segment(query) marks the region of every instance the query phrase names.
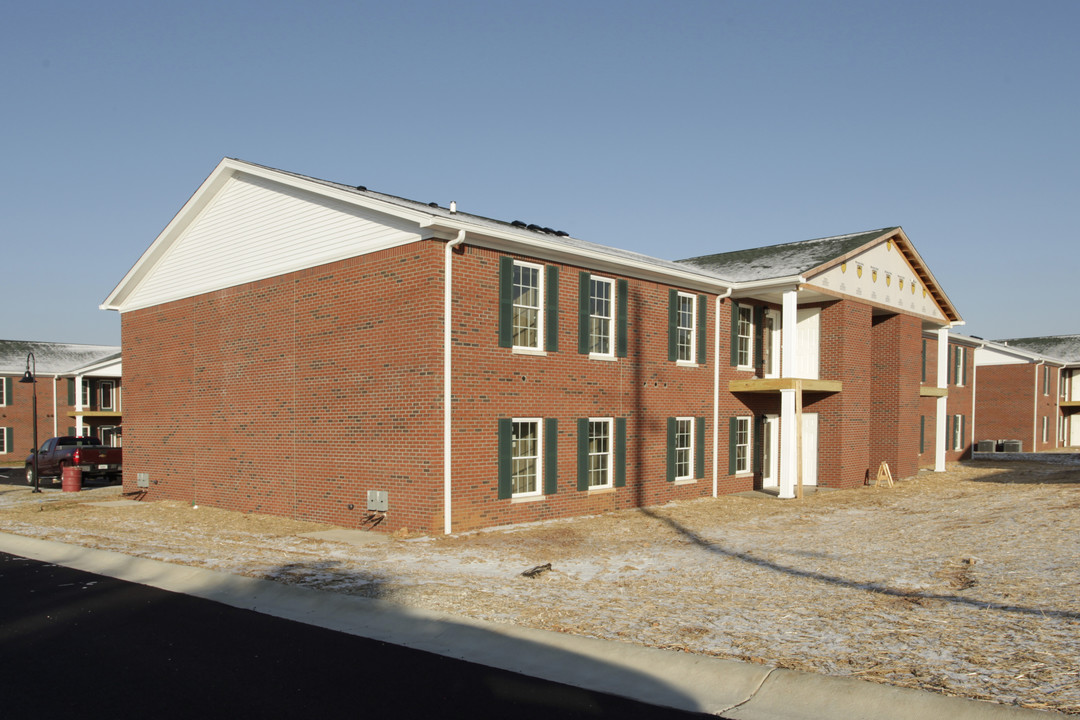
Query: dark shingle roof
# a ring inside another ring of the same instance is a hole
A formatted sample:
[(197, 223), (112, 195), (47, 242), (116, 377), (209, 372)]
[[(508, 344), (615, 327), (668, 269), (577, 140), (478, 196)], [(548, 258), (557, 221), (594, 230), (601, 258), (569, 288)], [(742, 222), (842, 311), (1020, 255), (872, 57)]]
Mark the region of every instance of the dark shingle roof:
[(1069, 363), (1080, 362), (1080, 335), (1060, 335), (1052, 336), (1006, 339), (994, 341), (1001, 344), (1025, 350)]
[(0, 374), (9, 375), (21, 375), (25, 372), (28, 354), (32, 352), (34, 356), (34, 363), (38, 375), (66, 374), (91, 363), (120, 354), (121, 347), (115, 346), (71, 344), (35, 341), (0, 340)]
[(845, 255), (883, 235), (899, 229), (895, 227), (870, 231), (709, 255), (686, 259), (678, 262), (710, 271), (727, 280), (741, 282), (793, 276), (802, 274)]

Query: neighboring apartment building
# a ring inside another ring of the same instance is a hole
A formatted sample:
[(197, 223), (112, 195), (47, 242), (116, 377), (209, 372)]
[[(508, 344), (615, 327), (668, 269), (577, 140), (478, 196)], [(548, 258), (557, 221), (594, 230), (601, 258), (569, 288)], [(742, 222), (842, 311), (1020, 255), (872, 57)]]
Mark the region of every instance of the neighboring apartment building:
[(976, 356), (979, 385), (976, 397), (976, 441), (1019, 440), (1022, 451), (1035, 452), (1080, 445), (1080, 421), (1076, 417), (1080, 404), (1080, 396), (1075, 388), (1074, 375), (1080, 367), (1080, 335), (1012, 339), (995, 341), (981, 341)]
[(942, 363), (938, 362), (938, 333), (926, 332), (922, 339), (919, 360), (920, 383), (919, 456), (919, 467), (936, 467), (938, 463), (938, 437), (944, 438), (943, 458), (947, 463), (970, 457), (974, 434), (976, 379), (975, 366), (975, 351), (980, 343), (975, 339), (949, 333), (947, 351)]
[[(222, 161), (101, 306), (122, 313), (126, 394), (125, 488), (152, 498), (169, 498), (354, 526), (380, 519), (380, 528), (451, 531), (607, 511), (760, 488), (791, 498), (799, 485), (856, 486), (888, 461), (895, 477), (911, 476), (919, 467), (921, 387), (917, 358), (924, 332), (932, 331), (934, 348), (948, 346), (948, 328), (962, 320), (900, 227), (674, 262), (577, 240), (548, 227), (502, 222), (437, 206), (228, 159)], [(945, 452), (935, 454), (935, 468), (944, 469)]]
[(28, 369), (36, 371), (38, 435), (39, 443), (56, 435), (98, 435), (106, 444), (121, 444), (121, 373), (120, 347), (114, 346), (86, 345), (29, 341), (0, 340), (0, 463), (23, 462), (30, 452), (34, 438), (33, 405), (34, 384), (20, 382)]

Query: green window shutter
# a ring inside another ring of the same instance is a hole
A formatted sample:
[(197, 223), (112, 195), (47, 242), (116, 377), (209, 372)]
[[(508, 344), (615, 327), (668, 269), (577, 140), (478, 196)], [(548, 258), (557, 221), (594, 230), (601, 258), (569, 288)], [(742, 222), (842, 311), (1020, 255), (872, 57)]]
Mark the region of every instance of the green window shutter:
[(733, 301), (731, 304), (732, 308), (731, 318), (730, 339), (730, 363), (733, 367), (738, 365), (738, 332), (739, 304)]
[(616, 341), (616, 357), (627, 357), (628, 353), (628, 281), (625, 279), (619, 279), (616, 284), (617, 306)]
[(14, 452), (13, 427), (2, 428), (3, 433), (3, 437), (0, 437), (0, 452), (5, 453), (5, 454)]
[(4, 401), (3, 405), (8, 406), (12, 405), (12, 378), (8, 377), (3, 378), (4, 397)]
[(498, 467), (498, 499), (509, 499), (512, 495), (512, 420), (508, 418), (499, 418), (498, 423), (498, 453), (497, 457)]
[(667, 434), (666, 445), (667, 449), (666, 460), (666, 480), (669, 482), (674, 482), (676, 473), (675, 468), (675, 450), (676, 422), (675, 418), (669, 417), (667, 420)]
[(920, 417), (920, 430), (919, 449), (919, 453), (922, 454), (925, 452), (925, 414)]
[(764, 429), (765, 417), (762, 415), (754, 417), (753, 432), (753, 446), (752, 471), (756, 474), (762, 472), (763, 466), (764, 444)]
[(558, 421), (554, 418), (546, 418), (544, 422), (544, 494), (553, 495), (557, 493), (558, 467), (557, 461), (558, 431)]
[(927, 357), (927, 341), (924, 337), (922, 341), (921, 368), (921, 381), (926, 383), (927, 375), (926, 369)]
[(695, 419), (695, 433), (696, 435), (694, 464), (695, 478), (704, 478), (705, 474), (705, 417), (699, 417)]
[(962, 377), (961, 383), (966, 386), (968, 384), (967, 381), (968, 374), (967, 371), (967, 351), (965, 350), (961, 367)]
[(505, 256), (500, 258), (499, 279), (499, 316), (498, 339), (500, 347), (512, 347), (512, 319), (513, 267), (513, 259)]
[(550, 265), (545, 267), (545, 350), (549, 352), (556, 352), (558, 348), (559, 287), (559, 267)]
[(578, 338), (579, 342), (578, 349), (579, 354), (586, 354), (590, 353), (591, 275), (586, 272), (580, 272), (579, 279)]
[(615, 433), (614, 444), (614, 479), (613, 483), (615, 487), (625, 487), (626, 483), (626, 418), (618, 417), (614, 419), (614, 429)]
[(763, 375), (763, 346), (764, 346), (763, 333), (765, 308), (762, 306), (755, 306), (753, 312), (754, 334), (754, 366), (762, 370), (761, 375)]
[(948, 415), (946, 419), (946, 433), (945, 444), (947, 450), (953, 450), (953, 430), (955, 422), (954, 416)]
[(73, 407), (76, 403), (76, 382), (74, 378), (69, 378), (67, 381), (67, 404)]
[(70, 436), (74, 436), (77, 434), (77, 430), (75, 426), (69, 426), (67, 430), (67, 434)]
[(955, 349), (952, 345), (948, 346), (947, 360), (948, 364), (947, 373), (947, 384), (955, 384), (956, 382), (954, 357), (955, 353)]
[(966, 439), (966, 416), (962, 415), (960, 417), (960, 445), (962, 449), (966, 447), (967, 444)]
[(579, 491), (587, 491), (589, 486), (588, 484), (589, 456), (589, 422), (588, 418), (579, 418), (577, 421), (577, 461), (578, 471), (577, 486)]
[(737, 429), (737, 418), (731, 417), (729, 420), (729, 441), (728, 445), (729, 459), (729, 475), (735, 475), (737, 471), (736, 464), (736, 451)]
[(705, 365), (707, 358), (706, 350), (707, 346), (707, 297), (704, 295), (698, 295), (697, 302), (696, 345), (696, 363)]
[(678, 357), (677, 329), (678, 309), (678, 292), (673, 289), (669, 289), (668, 328), (668, 361), (676, 361)]

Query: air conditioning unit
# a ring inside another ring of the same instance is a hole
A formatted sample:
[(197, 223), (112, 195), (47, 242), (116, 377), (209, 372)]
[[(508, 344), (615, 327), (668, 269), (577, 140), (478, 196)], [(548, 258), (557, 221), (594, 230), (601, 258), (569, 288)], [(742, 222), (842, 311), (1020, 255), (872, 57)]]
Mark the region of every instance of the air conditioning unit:
[(986, 440), (977, 442), (976, 451), (979, 452), (995, 452), (997, 443), (993, 440)]
[(1002, 452), (1017, 453), (1022, 452), (1022, 442), (1018, 440), (1006, 440), (1002, 442)]

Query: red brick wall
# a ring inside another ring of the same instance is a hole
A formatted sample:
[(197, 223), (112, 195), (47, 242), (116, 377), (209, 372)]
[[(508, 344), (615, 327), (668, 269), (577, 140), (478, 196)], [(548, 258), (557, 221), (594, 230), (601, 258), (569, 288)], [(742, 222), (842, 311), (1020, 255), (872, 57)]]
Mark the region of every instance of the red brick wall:
[[(12, 452), (0, 453), (0, 463), (22, 463), (28, 456), (34, 444), (33, 439), (33, 385), (20, 383), (22, 375), (10, 375), (11, 394), (7, 405), (0, 406), (0, 428), (12, 428)], [(67, 380), (59, 377), (54, 384), (52, 377), (39, 376), (36, 383), (37, 397), (37, 425), (39, 446), (56, 434), (65, 435), (74, 421), (67, 413), (73, 408), (67, 403)], [(1, 383), (5, 376), (0, 376)]]
[[(580, 266), (560, 265), (558, 350), (542, 356), (520, 354), (497, 345), (499, 253), (467, 245), (463, 254), (454, 256), (454, 311), (453, 530), (459, 530), (661, 504), (673, 499), (712, 496), (713, 374), (715, 361), (715, 296), (709, 298), (706, 335), (707, 361), (696, 367), (681, 367), (667, 360), (668, 285), (628, 278), (628, 357), (600, 361), (578, 353), (578, 303)], [(519, 502), (497, 498), (497, 419), (515, 417), (555, 418), (558, 423), (558, 492), (538, 500)], [(591, 493), (577, 490), (577, 419), (592, 417), (625, 418), (627, 423), (626, 487)], [(682, 416), (705, 417), (705, 474), (692, 483), (674, 484), (666, 481), (666, 418)], [(727, 478), (727, 453), (721, 459), (721, 492), (752, 488), (753, 477)], [(720, 446), (726, 448), (727, 415), (721, 413)], [(726, 407), (733, 411), (742, 405), (729, 401)]]
[(919, 318), (905, 315), (882, 315), (873, 317), (871, 333), (871, 380), (869, 450), (869, 471), (874, 478), (881, 461), (888, 462), (893, 478), (907, 477), (916, 474), (919, 465), (918, 450), (919, 433), (921, 364), (914, 360), (921, 357), (922, 327)]
[(122, 315), (125, 374), (125, 492), (135, 492), (138, 473), (149, 473), (148, 499), (170, 498), (239, 510), (274, 514), (356, 527), (363, 521), (367, 489), (388, 490), (391, 510), (383, 527), (431, 528), (442, 507), (432, 506), (441, 489), (441, 353), (441, 243), (419, 243)]
[[(948, 390), (946, 405), (947, 422), (946, 427), (946, 448), (945, 458), (948, 463), (970, 457), (973, 427), (973, 387), (976, 381), (974, 366), (974, 348), (950, 343)], [(963, 416), (963, 426), (962, 449), (954, 450), (952, 426), (957, 415)], [(955, 355), (959, 347), (964, 347), (964, 362), (965, 370), (960, 373), (958, 378), (954, 362)]]
[(980, 366), (978, 370), (975, 418), (976, 425), (975, 440), (1020, 440), (1024, 451), (1029, 452), (1033, 450), (1035, 419), (1036, 365), (1024, 364)]

